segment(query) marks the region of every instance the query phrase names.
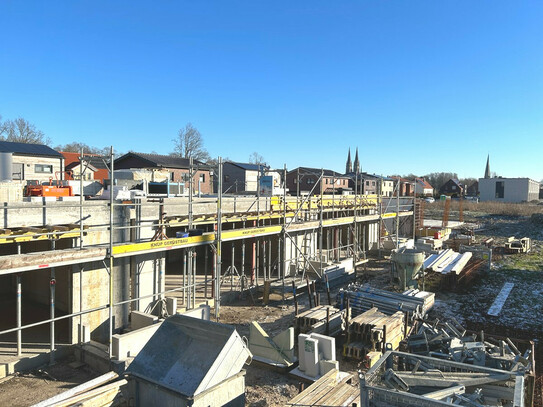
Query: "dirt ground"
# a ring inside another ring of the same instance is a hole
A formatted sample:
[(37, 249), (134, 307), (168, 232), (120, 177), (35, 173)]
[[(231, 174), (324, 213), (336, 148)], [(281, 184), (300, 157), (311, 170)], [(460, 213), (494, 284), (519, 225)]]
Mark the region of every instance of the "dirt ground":
[(85, 382), (99, 376), (99, 374), (95, 372), (86, 365), (76, 362), (75, 358), (71, 357), (63, 360), (52, 366), (45, 366), (40, 369), (25, 373), (21, 373), (11, 376), (5, 378), (0, 381), (0, 406), (22, 407), (29, 406), (63, 392), (77, 385)]

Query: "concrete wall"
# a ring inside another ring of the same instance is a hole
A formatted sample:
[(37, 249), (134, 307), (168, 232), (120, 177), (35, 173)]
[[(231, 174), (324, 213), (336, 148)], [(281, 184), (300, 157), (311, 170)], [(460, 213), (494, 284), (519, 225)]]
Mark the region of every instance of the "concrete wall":
[(7, 202), (21, 202), (23, 198), (23, 193), (26, 182), (22, 181), (10, 181), (8, 182), (0, 182), (0, 203)]
[[(479, 185), (480, 201), (496, 201), (514, 203), (529, 201), (539, 199), (539, 183), (528, 178), (489, 178), (491, 179), (479, 178)], [(504, 190), (503, 198), (497, 197), (496, 188), (496, 184), (499, 182), (503, 182)]]
[[(54, 181), (56, 171), (63, 171), (63, 157), (55, 158), (31, 156), (26, 156), (13, 154), (13, 163), (14, 169), (18, 164), (22, 164), (23, 172), (23, 180), (29, 180), (48, 181), (52, 177)], [(36, 172), (36, 164), (52, 165), (51, 172), (46, 173), (40, 172)], [(59, 179), (64, 177), (59, 176)]]

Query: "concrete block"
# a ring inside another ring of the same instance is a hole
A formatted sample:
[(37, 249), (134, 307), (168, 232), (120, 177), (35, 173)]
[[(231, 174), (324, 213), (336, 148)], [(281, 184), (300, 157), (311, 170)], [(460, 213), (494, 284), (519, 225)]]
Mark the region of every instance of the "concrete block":
[(136, 311), (131, 311), (131, 326), (133, 330), (135, 330), (146, 327), (150, 325), (156, 324), (158, 321), (158, 317), (153, 315), (142, 312)]
[(335, 369), (339, 371), (339, 362), (335, 360), (320, 360), (319, 362), (320, 376), (324, 375), (330, 371)]
[(318, 340), (318, 351), (323, 355), (323, 359), (328, 360), (336, 360), (336, 354), (335, 339), (336, 338), (332, 337), (314, 333), (309, 336), (312, 338)]
[(313, 377), (319, 376), (319, 362), (318, 339), (308, 338), (304, 342), (304, 350), (305, 368), (305, 372), (308, 376)]
[(185, 312), (180, 315), (182, 315), (204, 320), (209, 321), (210, 319), (210, 311), (211, 307), (209, 305), (203, 304), (196, 308), (192, 309)]
[(81, 324), (78, 324), (78, 335), (81, 335), (82, 333), (82, 337), (79, 337), (79, 342), (82, 343), (89, 343), (91, 340), (91, 334), (90, 329), (87, 325), (83, 325), (82, 327), (82, 331), (81, 328), (80, 330)]
[(166, 308), (168, 315), (175, 315), (177, 312), (177, 298), (173, 297), (170, 297), (166, 298)]
[(286, 330), (273, 337), (273, 341), (292, 363), (295, 359), (294, 350), (295, 342), (294, 333), (294, 329), (295, 328), (291, 327)]
[(130, 357), (135, 357), (147, 343), (162, 324), (161, 322), (120, 335), (120, 334), (113, 335), (112, 340), (112, 354), (114, 359), (119, 360), (123, 360)]
[(250, 326), (249, 341), (249, 348), (253, 355), (257, 359), (262, 358), (263, 362), (289, 366), (292, 360), (288, 358), (282, 350), (268, 335), (257, 322), (252, 322)]
[(298, 337), (298, 351), (299, 369), (300, 371), (305, 372), (306, 368), (305, 361), (305, 355), (304, 351), (305, 347), (305, 340), (309, 339), (310, 336), (305, 334), (300, 334)]

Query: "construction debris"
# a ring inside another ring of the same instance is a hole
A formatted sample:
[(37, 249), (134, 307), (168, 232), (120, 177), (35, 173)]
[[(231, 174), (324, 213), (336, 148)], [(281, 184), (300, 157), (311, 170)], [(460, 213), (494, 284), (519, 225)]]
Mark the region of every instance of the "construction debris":
[(504, 252), (508, 254), (514, 254), (527, 253), (531, 251), (531, 239), (527, 237), (519, 239), (514, 238), (516, 237), (509, 237), (507, 241), (504, 246)]
[(403, 312), (399, 311), (390, 316), (388, 316), (380, 312), (375, 307), (353, 318), (350, 322), (347, 331), (347, 342), (343, 347), (343, 352), (344, 356), (362, 360), (372, 351), (383, 351), (387, 343), (391, 345), (393, 349), (398, 349), (399, 344), (404, 337), (405, 331), (404, 327), (405, 315)]
[(478, 342), (476, 334), (468, 335), (465, 329), (454, 318), (449, 321), (443, 322), (438, 320), (432, 321), (418, 321), (419, 325), (415, 333), (411, 334), (407, 341), (407, 347), (410, 353), (435, 357), (448, 360), (510, 371), (523, 372), (530, 372), (533, 368), (531, 359), (532, 349), (528, 347), (523, 355), (510, 339), (501, 340), (490, 337), (485, 338), (482, 332)]
[(514, 286), (514, 283), (506, 282), (500, 291), (498, 295), (491, 306), (487, 314), (493, 316), (498, 316), (501, 310)]
[(481, 407), (494, 406), (511, 407), (524, 406), (524, 375), (520, 373), (478, 366), (426, 356), (417, 355), (401, 352), (389, 351), (365, 374), (360, 373), (360, 405), (364, 407), (375, 406), (473, 406)]
[(348, 298), (353, 316), (356, 316), (366, 311), (376, 307), (382, 312), (387, 315), (392, 315), (398, 311), (408, 312), (412, 316), (416, 316), (423, 317), (433, 307), (435, 299), (435, 294), (431, 292), (421, 291), (414, 289), (407, 290), (403, 293), (395, 293), (390, 291), (382, 290), (366, 285), (361, 285), (352, 283), (345, 289), (340, 290), (337, 296), (337, 302), (345, 307)]

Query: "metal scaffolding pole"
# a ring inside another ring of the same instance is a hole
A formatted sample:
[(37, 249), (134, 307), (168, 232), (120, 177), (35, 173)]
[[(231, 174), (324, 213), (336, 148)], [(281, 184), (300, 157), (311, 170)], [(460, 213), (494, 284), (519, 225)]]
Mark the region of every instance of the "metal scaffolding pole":
[[(50, 319), (54, 320), (55, 316), (55, 312), (56, 280), (56, 274), (55, 269), (53, 266), (50, 271)], [(50, 327), (50, 364), (55, 364), (55, 358), (54, 354), (55, 348), (55, 322), (51, 320)], [(55, 251), (55, 240), (51, 240), (51, 249)]]
[(110, 198), (109, 202), (110, 206), (109, 219), (109, 248), (108, 252), (109, 260), (109, 353), (110, 359), (113, 355), (112, 343), (113, 329), (114, 329), (113, 324), (113, 283), (114, 285), (113, 270), (114, 263), (113, 254), (113, 240), (114, 236), (113, 231), (114, 197), (114, 151), (111, 145), (110, 150)]
[(396, 220), (395, 224), (396, 228), (396, 249), (400, 248), (399, 247), (399, 224), (400, 218), (399, 214), (400, 208), (400, 178), (398, 178), (398, 180), (396, 184), (396, 190), (397, 188), (396, 195)]
[[(17, 328), (21, 328), (22, 324), (22, 282), (21, 273), (16, 274), (17, 295), (16, 299), (17, 305), (16, 303), (17, 323)], [(19, 329), (17, 332), (17, 356), (22, 356), (22, 331)], [(17, 243), (17, 253), (21, 255), (21, 247), (20, 243)]]
[(217, 220), (216, 243), (216, 264), (215, 287), (215, 315), (217, 320), (219, 320), (220, 304), (220, 281), (222, 261), (221, 256), (221, 251), (222, 243), (221, 239), (222, 229), (222, 178), (223, 166), (222, 159), (220, 156), (218, 159), (218, 187), (217, 210)]
[(319, 260), (320, 266), (319, 273), (323, 273), (323, 252), (322, 254), (323, 248), (323, 178), (324, 171), (321, 167), (321, 174), (319, 182), (320, 184), (320, 199), (319, 234)]

